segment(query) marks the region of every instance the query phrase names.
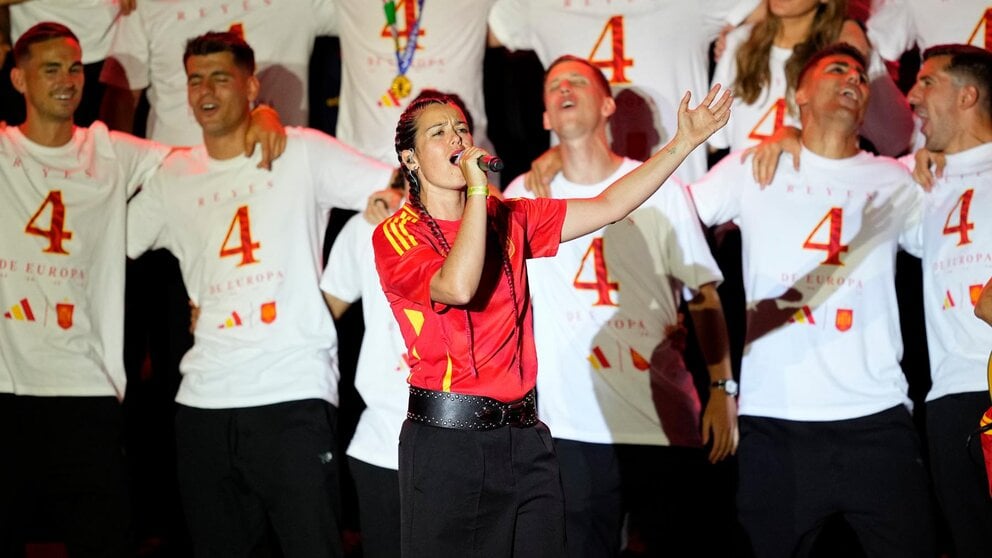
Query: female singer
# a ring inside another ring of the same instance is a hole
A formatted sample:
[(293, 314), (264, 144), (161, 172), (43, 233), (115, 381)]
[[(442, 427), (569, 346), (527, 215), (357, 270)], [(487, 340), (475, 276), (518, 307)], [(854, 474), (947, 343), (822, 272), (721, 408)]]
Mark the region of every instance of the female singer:
[[(396, 151), (410, 185), (408, 202), (374, 231), (373, 243), (380, 280), (406, 343), (411, 370), (408, 414), (400, 435), (401, 545), (404, 558), (435, 556), (564, 556), (564, 512), (557, 466), (550, 433), (536, 418), (534, 389), (537, 370), (525, 259), (554, 255), (559, 244), (624, 218), (656, 191), (692, 150), (728, 121), (732, 97), (715, 86), (697, 108), (689, 110), (689, 93), (680, 102), (677, 133), (664, 148), (595, 198), (586, 199), (499, 200), (489, 196), (488, 179), (479, 162), (489, 154), (474, 145), (462, 111), (442, 97), (413, 102), (400, 117), (395, 138)], [(562, 102), (573, 105), (592, 101), (577, 91)]]

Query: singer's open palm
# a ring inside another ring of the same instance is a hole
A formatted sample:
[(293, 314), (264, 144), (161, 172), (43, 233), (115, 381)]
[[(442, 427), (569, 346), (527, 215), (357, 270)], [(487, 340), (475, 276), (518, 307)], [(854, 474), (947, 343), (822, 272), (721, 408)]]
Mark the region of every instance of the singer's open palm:
[(715, 132), (721, 128), (728, 122), (733, 98), (730, 90), (725, 90), (721, 96), (717, 99), (721, 86), (716, 83), (696, 109), (690, 109), (689, 104), (691, 96), (690, 92), (686, 92), (681, 101), (678, 114), (678, 131), (681, 136), (695, 146), (701, 144)]

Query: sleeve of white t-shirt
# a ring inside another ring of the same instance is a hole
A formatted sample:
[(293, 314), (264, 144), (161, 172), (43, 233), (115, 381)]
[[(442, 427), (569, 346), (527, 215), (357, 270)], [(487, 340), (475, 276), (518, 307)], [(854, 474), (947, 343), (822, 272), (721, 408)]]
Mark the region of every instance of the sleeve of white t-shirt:
[(371, 252), (361, 250), (371, 244), (371, 236), (373, 229), (365, 222), (363, 214), (356, 214), (348, 221), (337, 236), (329, 254), (328, 259), (320, 280), (320, 290), (348, 303), (353, 303), (362, 297), (362, 284), (360, 271), (363, 265), (359, 260), (359, 254)]
[[(900, 246), (907, 252), (916, 257), (921, 258), (923, 254), (923, 234), (922, 211), (925, 195), (920, 187), (914, 183), (913, 187), (917, 190), (919, 200), (915, 199), (908, 204), (909, 212), (905, 226), (900, 237)], [(911, 172), (915, 169), (915, 155), (911, 153), (897, 160)]]
[(393, 168), (383, 163), (364, 155), (334, 138), (316, 130), (299, 128), (291, 132), (300, 136), (308, 152), (308, 163), (314, 176), (318, 177), (316, 194), (318, 203), (322, 209), (338, 208), (358, 211), (364, 209), (371, 194), (388, 187)]
[(137, 191), (139, 187), (147, 182), (159, 167), (171, 148), (155, 142), (137, 138), (128, 134), (116, 132), (111, 132), (112, 141), (117, 157), (126, 173), (128, 198)]
[(922, 188), (915, 183), (908, 183), (903, 194), (907, 199), (901, 205), (905, 214), (905, 219), (899, 239), (900, 246), (915, 257), (922, 258), (923, 254), (923, 220), (924, 192)]
[(869, 40), (877, 52), (886, 60), (897, 61), (903, 53), (912, 48), (916, 42), (917, 33), (910, 9), (905, 0), (874, 0), (873, 5), (873, 12), (867, 23), (867, 33)]
[(110, 49), (99, 80), (110, 85), (131, 90), (142, 90), (150, 85), (149, 66), (150, 56), (150, 41), (146, 32), (139, 3), (139, 8), (126, 16), (120, 16), (114, 34)]
[(711, 253), (700, 226), (698, 217), (684, 185), (675, 181), (671, 181), (662, 187), (666, 189), (664, 212), (672, 224), (673, 230), (668, 232), (666, 250), (667, 269), (690, 291), (687, 298), (691, 299), (702, 285), (715, 282), (722, 282), (723, 276)]
[(338, 24), (339, 13), (338, 11), (337, 0), (312, 0), (312, 11), (314, 18), (316, 35), (331, 35), (336, 36), (340, 34)]
[(490, 10), (488, 18), (489, 30), (499, 41), (503, 46), (511, 50), (525, 50), (534, 49), (535, 45), (533, 34), (533, 28), (530, 23), (530, 3), (535, 0), (498, 0)]
[(746, 183), (750, 180), (750, 158), (745, 162), (741, 161), (740, 153), (735, 152), (726, 156), (701, 179), (689, 186), (690, 195), (700, 219), (707, 226), (713, 226), (728, 222), (738, 217), (741, 209), (741, 194)]
[(160, 181), (153, 181), (147, 185), (128, 202), (127, 225), (127, 256), (133, 259), (150, 250), (167, 246), (165, 235), (167, 234), (166, 223), (166, 214), (163, 196), (164, 183)]

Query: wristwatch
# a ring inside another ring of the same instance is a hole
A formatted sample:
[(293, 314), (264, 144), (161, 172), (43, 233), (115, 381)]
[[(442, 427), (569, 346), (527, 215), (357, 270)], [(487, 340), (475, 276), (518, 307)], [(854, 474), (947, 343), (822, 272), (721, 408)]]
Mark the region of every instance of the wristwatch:
[(721, 380), (714, 381), (710, 384), (711, 388), (717, 388), (721, 389), (731, 396), (738, 396), (738, 384), (735, 380), (731, 379), (725, 379)]

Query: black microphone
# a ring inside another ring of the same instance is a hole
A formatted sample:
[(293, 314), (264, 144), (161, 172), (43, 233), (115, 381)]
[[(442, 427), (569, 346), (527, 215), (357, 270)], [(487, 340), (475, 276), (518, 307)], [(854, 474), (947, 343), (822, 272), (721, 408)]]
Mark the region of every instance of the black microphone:
[[(491, 155), (485, 155), (476, 160), (480, 170), (486, 171), (499, 172), (504, 168), (504, 163), (499, 157)], [(451, 163), (456, 165), (459, 163), (463, 150), (450, 158)]]

